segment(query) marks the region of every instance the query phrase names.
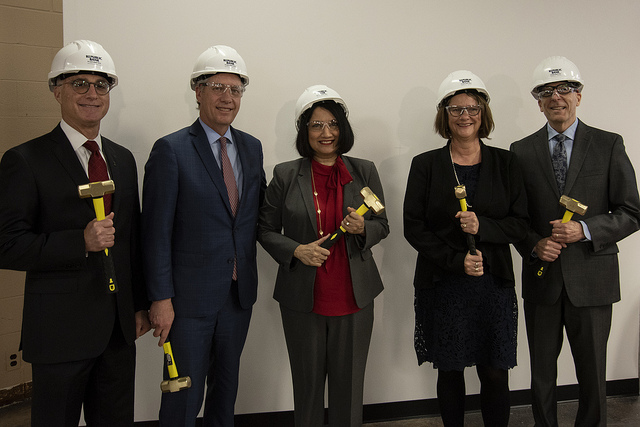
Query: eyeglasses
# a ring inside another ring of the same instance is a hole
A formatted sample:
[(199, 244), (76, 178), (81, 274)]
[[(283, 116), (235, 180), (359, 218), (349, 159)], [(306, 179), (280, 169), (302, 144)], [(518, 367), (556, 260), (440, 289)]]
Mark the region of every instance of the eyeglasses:
[(231, 96), (235, 98), (241, 98), (246, 89), (243, 85), (231, 85), (213, 82), (202, 82), (201, 85), (210, 87), (213, 93), (217, 96), (222, 96), (228, 89)]
[(109, 92), (112, 87), (110, 83), (105, 80), (100, 80), (94, 83), (87, 81), (83, 79), (77, 79), (70, 82), (65, 82), (59, 85), (70, 84), (75, 93), (80, 94), (86, 94), (89, 90), (91, 85), (93, 85), (97, 94), (100, 95), (105, 95)]
[(457, 117), (462, 116), (465, 110), (469, 116), (475, 116), (479, 114), (482, 108), (479, 105), (462, 107), (454, 105), (450, 105), (445, 107), (446, 109), (452, 116)]
[(554, 93), (557, 93), (559, 95), (566, 95), (573, 92), (577, 92), (577, 88), (569, 84), (561, 84), (555, 87), (548, 86), (539, 89), (537, 93), (538, 98), (547, 98), (553, 96)]
[(331, 132), (339, 131), (338, 120), (332, 120), (328, 122), (318, 121), (314, 121), (307, 123), (308, 127), (311, 132), (316, 132), (318, 133), (323, 131), (326, 125)]

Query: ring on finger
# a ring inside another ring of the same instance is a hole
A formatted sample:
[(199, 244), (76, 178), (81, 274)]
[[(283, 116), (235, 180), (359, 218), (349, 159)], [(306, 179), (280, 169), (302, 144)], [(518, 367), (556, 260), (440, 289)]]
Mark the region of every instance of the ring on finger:
[(476, 265), (475, 270), (477, 273), (479, 270), (479, 269)]
[(348, 226), (350, 225), (350, 222), (346, 221), (348, 222), (345, 222), (345, 225)]
[(461, 226), (462, 228), (466, 228), (467, 224), (466, 223), (462, 223)]

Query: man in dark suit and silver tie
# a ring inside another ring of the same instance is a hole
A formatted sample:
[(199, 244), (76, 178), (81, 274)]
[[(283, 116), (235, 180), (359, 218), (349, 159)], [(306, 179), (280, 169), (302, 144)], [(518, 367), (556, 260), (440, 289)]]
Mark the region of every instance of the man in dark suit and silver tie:
[[(21, 341), (24, 360), (32, 364), (33, 390), (31, 426), (78, 426), (83, 405), (86, 425), (131, 426), (134, 419), (135, 339), (149, 330), (146, 295), (142, 273), (139, 234), (140, 211), (136, 163), (130, 151), (100, 135), (101, 120), (109, 111), (110, 91), (119, 83), (113, 60), (100, 44), (87, 40), (77, 40), (62, 48), (53, 60), (48, 84), (60, 106), (62, 119), (59, 125), (49, 133), (13, 148), (5, 153), (0, 164), (0, 268), (26, 271), (23, 319)], [(115, 183), (115, 192), (109, 200), (105, 197), (106, 218), (98, 221), (91, 200), (79, 198), (78, 186), (109, 179)], [(118, 292), (109, 287), (104, 267), (105, 248), (113, 262)]]
[[(516, 246), (523, 258), (522, 285), (531, 367), (532, 406), (536, 426), (558, 426), (556, 393), (557, 359), (562, 346), (564, 328), (571, 347), (580, 390), (576, 426), (606, 426), (606, 353), (612, 315), (612, 304), (620, 300), (617, 242), (639, 229), (640, 205), (634, 169), (626, 153), (621, 136), (588, 126), (577, 118), (576, 111), (581, 102), (583, 81), (575, 64), (562, 56), (543, 59), (534, 72), (534, 83), (532, 93), (548, 122), (544, 127), (531, 135), (512, 144), (511, 149), (518, 156), (525, 180), (531, 224), (527, 237)], [(563, 194), (587, 206), (585, 214), (565, 223), (561, 221), (565, 208), (558, 203)], [(545, 274), (537, 274), (543, 263), (550, 263)]]
[(207, 390), (205, 399), (204, 426), (233, 426), (240, 359), (257, 293), (256, 243), (258, 214), (266, 186), (261, 142), (256, 138), (231, 126), (239, 110), (242, 96), (249, 81), (244, 61), (234, 49), (220, 45), (211, 47), (199, 56), (191, 76), (191, 88), (195, 91), (200, 117), (190, 126), (161, 138), (155, 143), (146, 166), (143, 193), (143, 232), (145, 273), (149, 284), (150, 318), (161, 346), (169, 338), (180, 375), (191, 377), (193, 387), (176, 393), (163, 393), (160, 413), (160, 426), (193, 426), (202, 405), (206, 379)]

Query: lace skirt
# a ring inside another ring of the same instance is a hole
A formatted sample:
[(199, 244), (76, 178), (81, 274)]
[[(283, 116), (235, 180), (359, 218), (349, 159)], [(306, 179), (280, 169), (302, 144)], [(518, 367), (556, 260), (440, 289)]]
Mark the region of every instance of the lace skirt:
[(467, 367), (479, 364), (501, 369), (508, 369), (516, 366), (517, 328), (518, 305), (514, 287), (500, 287), (500, 279), (490, 274), (485, 274), (479, 278), (463, 275), (450, 275), (435, 283), (435, 287), (426, 289), (416, 289), (414, 302), (415, 308), (415, 326), (414, 345), (419, 365), (427, 361), (433, 363), (434, 368), (446, 371), (456, 370), (460, 371)]

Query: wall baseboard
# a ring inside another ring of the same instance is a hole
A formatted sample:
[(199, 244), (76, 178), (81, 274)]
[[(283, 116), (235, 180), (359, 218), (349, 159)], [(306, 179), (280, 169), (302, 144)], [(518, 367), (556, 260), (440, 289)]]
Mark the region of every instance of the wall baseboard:
[[(370, 423), (439, 415), (437, 399), (429, 399), (364, 405), (364, 423)], [(235, 415), (235, 427), (274, 427), (293, 426), (293, 411), (273, 412)], [(607, 396), (611, 397), (618, 396), (640, 395), (640, 382), (638, 378), (607, 381)], [(559, 386), (557, 391), (558, 401), (578, 400), (578, 384), (569, 385)], [(513, 407), (518, 406), (531, 405), (530, 389), (511, 391), (511, 403)], [(469, 411), (480, 410), (480, 395), (467, 395), (465, 409)], [(135, 427), (154, 427), (158, 425), (157, 421), (135, 422)], [(196, 426), (201, 426), (201, 419), (197, 419)]]
[(28, 382), (6, 389), (0, 390), (0, 408), (8, 405), (26, 400), (31, 397), (32, 389), (32, 383)]

